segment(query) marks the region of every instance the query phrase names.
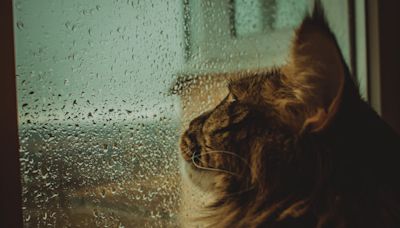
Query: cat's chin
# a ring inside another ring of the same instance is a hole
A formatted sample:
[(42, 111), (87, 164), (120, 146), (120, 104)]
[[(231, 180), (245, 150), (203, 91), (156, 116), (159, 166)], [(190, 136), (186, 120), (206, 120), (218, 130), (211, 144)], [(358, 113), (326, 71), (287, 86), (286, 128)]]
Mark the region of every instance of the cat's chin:
[(204, 170), (202, 170), (194, 166), (191, 162), (185, 161), (185, 160), (181, 158), (180, 161), (181, 165), (180, 166), (183, 179), (190, 182), (200, 190), (206, 192), (213, 192), (216, 188), (216, 173), (210, 171)]
[(205, 227), (204, 221), (198, 218), (205, 216), (207, 216), (207, 211), (205, 211), (206, 205), (211, 205), (215, 200), (216, 195), (214, 191), (215, 189), (214, 187), (216, 178), (215, 173), (204, 171), (199, 169), (195, 167), (189, 162), (180, 157), (180, 170), (182, 179), (181, 194), (180, 212), (178, 218), (181, 227)]

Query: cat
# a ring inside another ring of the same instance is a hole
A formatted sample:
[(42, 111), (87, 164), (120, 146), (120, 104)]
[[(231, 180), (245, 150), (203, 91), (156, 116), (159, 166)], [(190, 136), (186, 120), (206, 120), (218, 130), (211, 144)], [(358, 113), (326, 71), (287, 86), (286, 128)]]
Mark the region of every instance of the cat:
[(321, 4), (317, 1), (312, 12), (307, 16), (296, 30), (287, 63), (264, 72), (243, 76), (229, 82), (229, 94), (214, 108), (193, 119), (181, 137), (180, 146), (185, 174), (197, 188), (210, 194), (212, 200), (194, 213), (198, 215), (196, 221), (206, 227), (269, 227), (273, 228), (292, 227), (400, 227), (400, 138), (363, 100), (339, 49), (337, 42), (326, 21)]

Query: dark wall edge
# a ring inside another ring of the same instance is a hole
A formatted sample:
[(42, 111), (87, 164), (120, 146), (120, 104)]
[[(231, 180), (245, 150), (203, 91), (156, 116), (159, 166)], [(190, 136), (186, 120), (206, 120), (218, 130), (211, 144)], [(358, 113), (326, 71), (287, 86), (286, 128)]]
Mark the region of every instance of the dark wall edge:
[(0, 196), (0, 227), (13, 227), (17, 228), (23, 226), (22, 217), (21, 190), (20, 167), (18, 145), (18, 135), (16, 89), (15, 58), (14, 49), (12, 0), (4, 0), (0, 2), (0, 13), (1, 17), (0, 24), (1, 33), (0, 52), (0, 67), (1, 71), (0, 80), (0, 123), (1, 128), (0, 139)]

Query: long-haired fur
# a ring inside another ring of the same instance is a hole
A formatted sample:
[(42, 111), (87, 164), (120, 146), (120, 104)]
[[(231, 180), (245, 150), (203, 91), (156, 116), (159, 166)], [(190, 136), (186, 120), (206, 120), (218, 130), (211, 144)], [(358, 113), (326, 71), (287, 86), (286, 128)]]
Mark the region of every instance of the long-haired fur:
[(197, 220), (207, 227), (347, 227), (400, 227), (400, 139), (360, 97), (358, 90), (343, 59), (336, 41), (325, 19), (321, 6), (317, 3), (313, 13), (306, 17), (296, 32), (290, 57), (287, 64), (263, 73), (257, 73), (232, 81), (229, 85), (229, 95), (215, 108), (194, 119), (181, 138), (181, 150), (190, 179), (200, 188), (212, 193), (215, 199), (197, 212)]

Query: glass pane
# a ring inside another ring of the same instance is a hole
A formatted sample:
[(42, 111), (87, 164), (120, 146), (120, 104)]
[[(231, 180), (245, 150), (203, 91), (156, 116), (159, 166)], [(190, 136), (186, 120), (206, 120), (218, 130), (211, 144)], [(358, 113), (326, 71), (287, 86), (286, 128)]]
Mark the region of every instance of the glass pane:
[(149, 1), (45, 0), (40, 1), (16, 0), (14, 4), (15, 20), (19, 114), (20, 147), (22, 170), (24, 223), (26, 227), (169, 227), (176, 226), (179, 189), (179, 177), (176, 151), (179, 132), (179, 105), (177, 97), (169, 95), (168, 91), (176, 73), (183, 61), (182, 48), (183, 43), (181, 1), (159, 1), (155, 3)]
[(295, 27), (301, 21), (305, 14), (308, 0), (287, 0), (283, 1), (271, 0), (234, 0), (235, 18), (235, 27), (236, 35), (240, 37), (271, 32), (276, 30)]
[[(234, 2), (235, 4), (234, 8), (235, 10), (235, 24), (236, 34), (239, 36), (247, 35), (251, 34), (262, 33), (266, 26), (270, 25), (270, 21), (273, 19), (274, 15), (270, 13), (271, 14), (264, 14), (264, 8), (261, 1), (257, 0), (246, 1), (244, 0), (238, 0)], [(267, 9), (274, 11), (275, 6), (272, 1)]]
[[(201, 200), (204, 196), (193, 189), (181, 178), (179, 161), (178, 144), (181, 129), (185, 129), (189, 121), (204, 111), (213, 107), (227, 94), (226, 83), (236, 73), (263, 69), (284, 60), (293, 29), (301, 20), (307, 5), (307, 0), (273, 1), (209, 0), (205, 1), (179, 0), (166, 1), (110, 0), (44, 0), (38, 1), (14, 0), (20, 149), (22, 170), (24, 227), (177, 227), (196, 215), (192, 202)], [(339, 38), (345, 45), (348, 40)], [(236, 34), (231, 33), (235, 24)]]

